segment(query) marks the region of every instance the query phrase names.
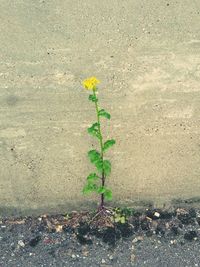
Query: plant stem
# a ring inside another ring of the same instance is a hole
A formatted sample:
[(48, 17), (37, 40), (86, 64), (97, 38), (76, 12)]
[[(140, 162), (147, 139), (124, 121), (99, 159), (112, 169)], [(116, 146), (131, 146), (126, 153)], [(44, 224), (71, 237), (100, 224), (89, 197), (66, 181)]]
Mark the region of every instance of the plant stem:
[[(100, 122), (99, 113), (99, 109), (97, 101), (95, 101), (95, 105), (97, 117), (98, 127), (99, 137), (100, 147), (100, 151), (102, 162), (103, 163), (104, 154), (103, 153), (103, 139), (101, 131)], [(100, 210), (104, 208), (104, 195), (102, 192), (101, 196), (101, 200), (99, 210), (100, 208)], [(104, 169), (102, 169), (102, 178), (101, 176), (102, 187), (104, 187), (105, 183), (105, 178)], [(93, 90), (93, 94), (95, 98), (96, 99), (97, 99), (96, 96), (95, 90)]]

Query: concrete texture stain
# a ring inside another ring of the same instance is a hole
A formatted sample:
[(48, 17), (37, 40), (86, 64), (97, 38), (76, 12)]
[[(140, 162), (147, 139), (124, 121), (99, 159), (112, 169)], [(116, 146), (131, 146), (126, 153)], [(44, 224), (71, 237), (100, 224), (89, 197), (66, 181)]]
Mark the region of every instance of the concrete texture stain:
[(108, 182), (114, 193), (114, 203), (143, 203), (152, 202), (156, 205), (166, 204), (177, 198), (185, 199), (198, 197), (200, 193), (199, 175), (200, 171), (199, 135), (200, 97), (200, 16), (200, 5), (197, 1), (181, 0), (166, 5), (166, 1), (138, 1), (93, 0), (79, 1), (59, 0), (53, 1), (9, 0), (0, 2), (1, 13), (0, 22), (0, 154), (0, 204), (5, 214), (9, 212), (28, 213), (44, 211), (64, 211), (77, 208), (82, 209), (96, 204), (96, 199), (92, 197), (91, 201), (80, 194), (87, 175), (91, 168), (86, 155), (88, 149), (96, 146), (96, 141), (87, 135), (87, 128), (95, 118), (92, 106), (88, 104), (87, 93), (81, 87), (81, 80), (88, 76), (95, 75), (102, 81), (100, 88), (102, 106), (111, 112), (112, 119), (103, 129), (106, 136), (116, 138), (117, 144), (109, 154), (113, 167), (112, 174)]

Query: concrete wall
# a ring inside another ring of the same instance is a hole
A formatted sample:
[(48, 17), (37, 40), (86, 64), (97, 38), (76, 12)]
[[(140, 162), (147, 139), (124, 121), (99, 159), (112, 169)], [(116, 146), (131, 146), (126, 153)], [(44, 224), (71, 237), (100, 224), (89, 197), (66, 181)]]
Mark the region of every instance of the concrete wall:
[(96, 204), (96, 198), (83, 197), (80, 193), (87, 175), (93, 169), (86, 156), (87, 150), (96, 145), (96, 141), (87, 135), (86, 128), (95, 120), (94, 108), (88, 101), (88, 92), (81, 88), (81, 81), (88, 76), (96, 76), (102, 81), (99, 92), (103, 108), (111, 112), (112, 119), (104, 129), (105, 136), (115, 138), (118, 144), (108, 153), (113, 165), (113, 170), (109, 181), (114, 193), (114, 203), (133, 203), (151, 201), (157, 205), (170, 202), (175, 199), (198, 199), (200, 192), (200, 19), (200, 2), (195, 0), (74, 0), (0, 0), (0, 134), (0, 214), (16, 213), (51, 212), (85, 208)]

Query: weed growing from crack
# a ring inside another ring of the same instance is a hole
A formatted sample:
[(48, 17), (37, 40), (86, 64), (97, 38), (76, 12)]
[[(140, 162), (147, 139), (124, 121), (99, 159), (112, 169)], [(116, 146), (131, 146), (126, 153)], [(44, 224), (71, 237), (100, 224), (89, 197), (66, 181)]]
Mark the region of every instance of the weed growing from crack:
[(88, 151), (88, 156), (90, 161), (96, 168), (97, 172), (90, 173), (87, 178), (87, 182), (83, 189), (83, 194), (88, 194), (94, 192), (100, 195), (100, 199), (99, 212), (105, 210), (105, 200), (112, 201), (112, 190), (106, 186), (105, 182), (107, 178), (111, 172), (111, 162), (107, 159), (105, 159), (105, 152), (111, 147), (115, 144), (115, 140), (111, 139), (104, 141), (101, 129), (101, 118), (111, 119), (111, 115), (104, 109), (99, 109), (99, 100), (97, 96), (98, 87), (96, 86), (101, 82), (95, 77), (91, 77), (83, 81), (83, 85), (85, 89), (89, 90), (93, 93), (89, 95), (89, 100), (94, 104), (95, 108), (96, 116), (96, 121), (88, 129), (88, 133), (97, 139), (99, 143), (99, 150), (92, 150)]

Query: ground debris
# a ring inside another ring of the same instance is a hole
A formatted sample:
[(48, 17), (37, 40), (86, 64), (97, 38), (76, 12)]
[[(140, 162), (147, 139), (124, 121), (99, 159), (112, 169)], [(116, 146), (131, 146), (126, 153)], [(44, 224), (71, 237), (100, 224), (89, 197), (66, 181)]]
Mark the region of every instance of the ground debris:
[[(83, 260), (83, 266), (112, 266), (120, 266), (121, 262), (121, 256), (126, 255), (126, 262), (138, 266), (137, 263), (141, 259), (139, 254), (143, 252), (143, 246), (148, 250), (151, 246), (154, 252), (159, 251), (162, 246), (167, 246), (174, 250), (186, 245), (199, 244), (199, 227), (200, 219), (198, 210), (181, 208), (173, 210), (150, 209), (133, 213), (126, 219), (124, 223), (112, 221), (112, 213), (105, 213), (103, 217), (97, 213), (81, 212), (73, 212), (67, 215), (50, 215), (44, 214), (37, 217), (2, 218), (0, 225), (0, 241), (2, 245), (0, 252), (0, 266), (8, 266), (7, 261), (12, 259), (12, 266), (19, 266), (15, 263), (27, 257), (34, 259), (41, 257), (50, 264), (50, 259), (64, 259), (62, 266), (75, 266)], [(28, 266), (20, 263), (20, 266)], [(39, 265), (34, 263), (33, 267)], [(103, 258), (106, 262), (101, 262)], [(148, 262), (148, 259), (143, 260)]]

